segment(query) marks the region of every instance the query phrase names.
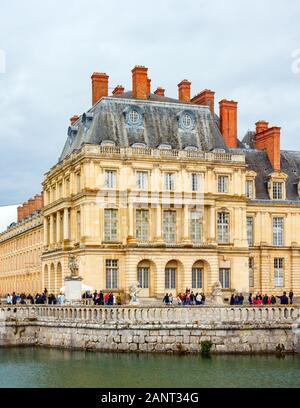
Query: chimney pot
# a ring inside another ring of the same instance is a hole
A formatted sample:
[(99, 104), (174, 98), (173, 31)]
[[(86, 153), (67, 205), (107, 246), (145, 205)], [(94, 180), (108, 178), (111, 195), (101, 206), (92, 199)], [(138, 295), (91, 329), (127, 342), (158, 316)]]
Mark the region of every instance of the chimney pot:
[(23, 218), (25, 218), (29, 216), (29, 207), (28, 203), (23, 203)]
[(109, 77), (106, 73), (102, 73), (94, 72), (92, 76), (91, 75), (92, 83), (92, 102), (94, 106), (101, 98), (109, 96), (108, 95), (108, 85)]
[(269, 123), (267, 121), (261, 120), (256, 123), (256, 134), (258, 134), (267, 130), (269, 126)]
[(179, 100), (183, 102), (190, 102), (191, 96), (190, 98), (191, 92), (191, 82), (185, 79), (186, 80), (181, 81), (178, 85)]
[(161, 96), (165, 96), (165, 89), (161, 87), (158, 87), (154, 93), (156, 95)]
[(113, 91), (113, 93), (112, 91), (113, 96), (121, 94), (123, 94), (125, 90), (123, 86), (121, 85), (117, 85)]
[(72, 126), (78, 121), (80, 117), (78, 115), (74, 115), (74, 117), (73, 115), (71, 119), (70, 117), (71, 126)]

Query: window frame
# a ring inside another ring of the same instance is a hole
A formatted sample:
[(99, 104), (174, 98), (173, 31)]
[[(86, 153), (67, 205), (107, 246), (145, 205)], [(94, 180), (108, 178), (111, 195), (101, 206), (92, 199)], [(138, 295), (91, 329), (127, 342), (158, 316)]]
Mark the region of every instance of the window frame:
[(229, 192), (229, 176), (227, 175), (218, 175), (217, 180), (217, 190), (219, 194), (228, 194)]
[(274, 288), (284, 288), (285, 282), (285, 271), (284, 258), (274, 258), (274, 264), (273, 262), (274, 270)]
[[(221, 244), (229, 244), (230, 242), (230, 213), (225, 211), (218, 211), (217, 214), (217, 235), (218, 243)], [(227, 221), (226, 219), (220, 220), (220, 215), (225, 216), (222, 218), (227, 218)], [(226, 238), (228, 239), (224, 239), (224, 235)]]
[[(221, 282), (222, 288), (223, 290), (227, 290), (231, 288), (231, 268), (219, 268), (219, 281)], [(229, 274), (228, 275), (228, 276), (225, 275)], [(227, 284), (228, 281), (228, 286)]]
[(106, 289), (109, 290), (114, 289), (118, 289), (119, 285), (119, 260), (117, 259), (106, 259), (105, 262), (105, 279)]
[[(118, 209), (112, 208), (105, 208), (104, 211), (104, 241), (107, 242), (114, 242), (118, 241), (119, 227), (119, 213)], [(107, 221), (106, 213), (110, 212), (110, 216), (108, 222)], [(114, 221), (113, 219), (112, 214), (115, 214), (115, 219)], [(115, 222), (115, 228), (112, 223), (113, 221)], [(109, 235), (108, 237), (107, 233), (109, 229)], [(112, 230), (116, 230), (113, 233)]]

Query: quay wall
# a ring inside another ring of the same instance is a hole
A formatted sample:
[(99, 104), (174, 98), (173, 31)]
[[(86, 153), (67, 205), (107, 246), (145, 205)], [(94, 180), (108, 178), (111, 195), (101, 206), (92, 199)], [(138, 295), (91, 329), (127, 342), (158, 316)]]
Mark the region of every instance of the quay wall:
[(211, 353), (275, 353), (278, 348), (286, 352), (300, 352), (300, 307), (159, 307), (128, 307), (20, 306), (16, 307), (0, 306), (0, 347), (19, 346), (40, 346), (90, 350), (129, 352), (176, 352), (201, 353), (201, 341), (212, 341)]

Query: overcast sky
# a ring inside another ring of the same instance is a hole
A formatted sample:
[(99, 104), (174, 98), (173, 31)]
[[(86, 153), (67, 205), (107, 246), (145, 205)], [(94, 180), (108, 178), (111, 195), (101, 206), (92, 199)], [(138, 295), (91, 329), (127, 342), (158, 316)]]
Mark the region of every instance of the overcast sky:
[(110, 88), (120, 83), (127, 89), (131, 88), (131, 70), (135, 64), (147, 65), (153, 88), (160, 85), (166, 88), (166, 96), (177, 97), (177, 83), (186, 78), (192, 82), (192, 93), (196, 94), (204, 88), (214, 89), (218, 101), (224, 98), (237, 100), (239, 104), (239, 137), (252, 128), (257, 120), (264, 119), (275, 125), (282, 127), (282, 149), (300, 150), (300, 71), (300, 64), (295, 57), (300, 47), (300, 3), (293, 0), (280, 1), (268, 0), (164, 0), (148, 2), (139, 0), (116, 1), (88, 0), (25, 0), (1, 0), (0, 9), (0, 94), (0, 205), (21, 203), (40, 191), (43, 174), (56, 163), (65, 142), (70, 116), (85, 112), (91, 105), (90, 75), (94, 71), (105, 72), (110, 75)]

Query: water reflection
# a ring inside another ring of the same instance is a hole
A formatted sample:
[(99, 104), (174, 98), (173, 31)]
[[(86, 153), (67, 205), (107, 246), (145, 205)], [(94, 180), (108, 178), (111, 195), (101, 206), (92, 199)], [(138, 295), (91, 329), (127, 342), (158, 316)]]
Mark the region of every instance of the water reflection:
[(274, 356), (213, 356), (209, 358), (204, 358), (198, 355), (162, 355), (140, 354), (122, 354), (31, 348), (14, 348), (10, 349), (0, 349), (0, 387), (95, 387), (99, 388), (110, 387), (241, 387), (300, 387), (300, 356), (288, 356), (279, 359)]

